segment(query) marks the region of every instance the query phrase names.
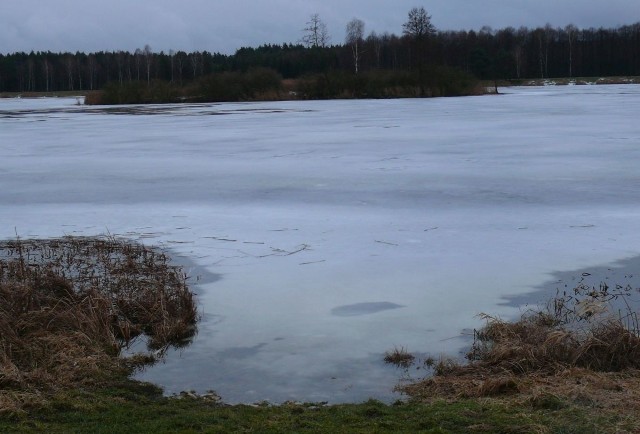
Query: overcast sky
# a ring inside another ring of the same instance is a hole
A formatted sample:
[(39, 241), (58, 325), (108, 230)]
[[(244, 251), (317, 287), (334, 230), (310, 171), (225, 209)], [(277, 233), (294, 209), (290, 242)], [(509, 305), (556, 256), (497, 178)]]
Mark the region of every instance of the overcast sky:
[(614, 27), (640, 21), (640, 0), (371, 0), (4, 0), (0, 0), (0, 53), (22, 51), (90, 51), (134, 50), (148, 44), (154, 52), (174, 50), (219, 52), (229, 54), (243, 46), (256, 46), (266, 43), (298, 42), (310, 15), (317, 12), (328, 26), (332, 43), (343, 42), (345, 25), (353, 16), (365, 21), (367, 34), (372, 31), (400, 34), (410, 8), (421, 5), (431, 14), (434, 25), (440, 30), (480, 29), (485, 24), (494, 28), (553, 25), (562, 26), (572, 23), (580, 27)]

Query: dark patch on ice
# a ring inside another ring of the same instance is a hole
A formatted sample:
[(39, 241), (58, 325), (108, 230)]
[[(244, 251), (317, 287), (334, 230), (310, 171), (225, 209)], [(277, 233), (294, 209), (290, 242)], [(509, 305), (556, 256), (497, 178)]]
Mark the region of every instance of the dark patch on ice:
[[(306, 112), (314, 110), (308, 110), (273, 108), (265, 108), (215, 109), (210, 104), (204, 103), (175, 103), (162, 105), (154, 104), (144, 104), (109, 106), (89, 106), (78, 105), (71, 107), (62, 107), (35, 109), (0, 110), (0, 118), (8, 118), (12, 119), (25, 117), (42, 116), (70, 113), (102, 114), (113, 115), (163, 115), (170, 114), (184, 116), (196, 116), (209, 115), (213, 116), (252, 113), (267, 114), (274, 114), (296, 112)], [(47, 119), (36, 119), (39, 121), (43, 121)]]
[(344, 317), (349, 316), (356, 316), (372, 314), (391, 309), (403, 308), (404, 306), (389, 302), (366, 302), (364, 303), (360, 303), (335, 307), (331, 311), (332, 315)]

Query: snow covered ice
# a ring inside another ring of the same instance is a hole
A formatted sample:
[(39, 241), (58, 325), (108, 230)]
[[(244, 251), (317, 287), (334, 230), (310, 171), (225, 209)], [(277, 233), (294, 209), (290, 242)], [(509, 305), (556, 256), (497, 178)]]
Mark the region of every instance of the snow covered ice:
[(188, 267), (203, 317), (194, 345), (169, 355), (167, 361), (140, 374), (139, 378), (162, 384), (167, 392), (216, 390), (227, 402), (299, 400), (341, 402), (375, 398), (389, 400), (400, 373), (382, 362), (384, 352), (400, 346), (412, 351), (457, 354), (465, 344), (461, 331), (482, 325), (475, 315), (485, 312), (509, 318), (520, 312), (504, 298), (553, 287), (553, 273), (602, 266), (640, 255), (640, 86), (577, 86), (500, 89), (504, 95), (443, 99), (312, 101), (153, 106), (89, 107), (76, 105), (76, 99), (0, 99), (0, 238), (111, 234), (165, 247)]

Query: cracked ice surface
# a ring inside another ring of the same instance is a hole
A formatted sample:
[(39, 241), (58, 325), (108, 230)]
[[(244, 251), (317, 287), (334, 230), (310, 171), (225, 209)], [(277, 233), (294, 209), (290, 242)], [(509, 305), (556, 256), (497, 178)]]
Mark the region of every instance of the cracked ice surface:
[(0, 99), (0, 238), (109, 234), (167, 247), (190, 271), (203, 316), (195, 343), (139, 376), (163, 385), (167, 392), (214, 389), (229, 402), (301, 400), (357, 401), (368, 398), (393, 399), (391, 389), (400, 374), (382, 363), (382, 353), (397, 346), (433, 354), (456, 353), (466, 344), (460, 331), (481, 325), (474, 315), (485, 312), (508, 317), (519, 313), (502, 298), (528, 293), (549, 285), (554, 272), (608, 264), (640, 255), (640, 122), (640, 86), (627, 85), (501, 89), (504, 95), (447, 99), (331, 101), (108, 107), (77, 106), (75, 99)]

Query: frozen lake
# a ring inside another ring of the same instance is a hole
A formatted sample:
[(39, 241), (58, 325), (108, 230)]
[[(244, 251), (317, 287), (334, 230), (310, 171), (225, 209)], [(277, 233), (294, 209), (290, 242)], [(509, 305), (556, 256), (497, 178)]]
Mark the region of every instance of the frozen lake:
[(75, 99), (0, 99), (0, 238), (113, 234), (168, 248), (188, 266), (203, 316), (195, 343), (139, 376), (173, 391), (214, 389), (228, 402), (299, 400), (341, 402), (375, 398), (389, 400), (400, 373), (382, 362), (383, 353), (400, 345), (414, 351), (457, 354), (465, 344), (461, 331), (481, 325), (475, 316), (482, 311), (510, 318), (520, 312), (504, 298), (555, 287), (560, 272), (598, 267), (603, 270), (620, 260), (633, 261), (640, 253), (640, 85), (501, 89), (504, 95), (445, 99), (282, 102), (99, 108), (78, 106)]

